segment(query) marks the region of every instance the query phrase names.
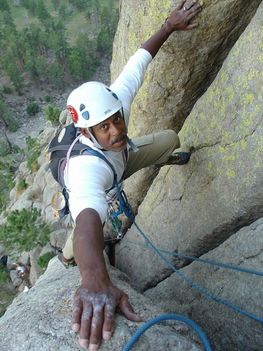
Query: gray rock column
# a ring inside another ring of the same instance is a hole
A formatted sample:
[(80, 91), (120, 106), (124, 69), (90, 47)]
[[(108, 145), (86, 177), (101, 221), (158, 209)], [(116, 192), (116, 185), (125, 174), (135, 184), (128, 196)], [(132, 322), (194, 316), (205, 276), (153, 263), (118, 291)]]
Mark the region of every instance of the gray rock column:
[[(188, 117), (180, 134), (182, 142), (195, 150), (189, 163), (184, 166), (164, 166), (154, 181), (139, 211), (136, 220), (157, 246), (172, 251), (176, 250), (198, 256), (216, 247), (240, 228), (261, 217), (263, 213), (263, 178), (262, 174), (263, 154), (263, 126), (262, 122), (263, 90), (263, 58), (262, 54), (263, 40), (263, 4), (261, 4), (253, 20), (234, 47), (212, 85), (197, 103)], [(142, 241), (134, 225), (121, 243), (117, 252), (117, 265), (129, 275), (137, 286), (143, 289), (154, 285), (171, 273), (148, 249), (129, 243)]]
[[(145, 81), (133, 105), (129, 129), (130, 136), (140, 135), (169, 128), (179, 131), (196, 101), (210, 85), (231, 48), (253, 16), (261, 0), (227, 0), (223, 1), (205, 0), (203, 9), (196, 19), (199, 24), (198, 28), (192, 31), (173, 33), (169, 39), (160, 50), (150, 67)], [(121, 5), (121, 15), (114, 43), (113, 57), (111, 66), (112, 80), (116, 77), (128, 59), (143, 42), (159, 28), (169, 14), (181, 1), (122, 0)], [(134, 177), (132, 183), (127, 179), (125, 189), (132, 201), (135, 209), (146, 194), (151, 181), (152, 171), (140, 171), (140, 176)]]

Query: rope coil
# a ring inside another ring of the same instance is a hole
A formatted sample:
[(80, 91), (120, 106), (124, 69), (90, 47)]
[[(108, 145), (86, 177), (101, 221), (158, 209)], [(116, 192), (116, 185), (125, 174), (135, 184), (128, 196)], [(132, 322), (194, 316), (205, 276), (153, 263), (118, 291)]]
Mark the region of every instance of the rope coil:
[(167, 320), (174, 320), (183, 322), (189, 326), (196, 332), (200, 339), (204, 347), (204, 351), (212, 351), (211, 347), (207, 338), (205, 334), (201, 328), (192, 320), (186, 317), (180, 315), (174, 314), (162, 314), (148, 321), (139, 328), (124, 347), (122, 351), (129, 351), (146, 331), (146, 330), (150, 328), (154, 325)]

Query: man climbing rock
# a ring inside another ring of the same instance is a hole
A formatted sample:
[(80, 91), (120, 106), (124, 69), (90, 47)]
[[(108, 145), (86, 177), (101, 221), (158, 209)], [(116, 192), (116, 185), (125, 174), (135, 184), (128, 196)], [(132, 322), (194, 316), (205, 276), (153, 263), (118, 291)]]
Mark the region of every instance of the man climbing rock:
[(142, 137), (130, 140), (127, 134), (128, 121), (132, 102), (142, 83), (147, 67), (162, 45), (173, 32), (181, 30), (190, 30), (196, 27), (197, 23), (190, 23), (202, 8), (196, 1), (185, 1), (172, 12), (158, 31), (145, 42), (130, 59), (117, 79), (110, 87), (98, 82), (89, 82), (85, 83), (71, 92), (67, 101), (67, 107), (71, 114), (75, 126), (79, 128), (80, 134), (75, 142), (80, 142), (96, 152), (97, 158), (91, 151), (86, 154), (68, 158), (64, 175), (64, 179), (69, 197), (69, 208), (75, 224), (74, 234), (68, 239), (64, 249), (62, 260), (66, 263), (71, 262), (74, 258), (79, 268), (82, 280), (81, 285), (75, 293), (73, 311), (72, 328), (75, 332), (79, 332), (79, 345), (93, 351), (98, 349), (102, 339), (107, 340), (111, 338), (114, 330), (114, 315), (117, 307), (131, 321), (140, 321), (140, 317), (134, 312), (127, 295), (113, 284), (108, 274), (103, 254), (104, 244), (103, 225), (107, 217), (108, 204), (120, 190), (120, 183), (137, 171), (150, 165), (175, 164), (186, 164), (190, 157), (189, 153), (172, 153), (180, 144), (177, 134), (171, 130), (163, 131)]

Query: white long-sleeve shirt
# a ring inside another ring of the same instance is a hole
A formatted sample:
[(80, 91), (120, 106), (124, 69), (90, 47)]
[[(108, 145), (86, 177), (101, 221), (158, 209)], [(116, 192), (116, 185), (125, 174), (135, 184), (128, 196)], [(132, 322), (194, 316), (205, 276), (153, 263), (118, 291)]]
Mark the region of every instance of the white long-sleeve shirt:
[[(65, 184), (68, 190), (69, 196), (69, 207), (74, 222), (77, 217), (84, 209), (89, 208), (96, 210), (100, 217), (102, 223), (106, 221), (108, 205), (106, 195), (106, 191), (112, 187), (114, 178), (111, 168), (100, 158), (88, 155), (83, 155), (70, 158), (67, 164), (64, 175)], [(135, 54), (131, 57), (118, 77), (110, 87), (113, 92), (117, 94), (122, 103), (126, 126), (128, 126), (131, 105), (138, 91), (142, 84), (146, 70), (152, 58), (149, 52), (141, 48), (137, 50)], [(118, 180), (120, 180), (125, 169), (126, 161), (123, 152), (104, 151), (103, 153), (110, 162), (116, 171)], [(92, 141), (84, 136), (80, 137), (81, 142), (92, 147), (101, 152), (101, 150), (96, 149)]]

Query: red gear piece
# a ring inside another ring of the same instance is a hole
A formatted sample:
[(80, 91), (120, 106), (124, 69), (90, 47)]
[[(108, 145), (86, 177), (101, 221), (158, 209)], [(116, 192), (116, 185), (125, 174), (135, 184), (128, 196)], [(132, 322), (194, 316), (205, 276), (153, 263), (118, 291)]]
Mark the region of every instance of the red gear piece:
[(76, 123), (78, 122), (78, 114), (74, 107), (73, 107), (69, 105), (68, 104), (67, 108), (70, 113), (72, 117), (73, 122)]

